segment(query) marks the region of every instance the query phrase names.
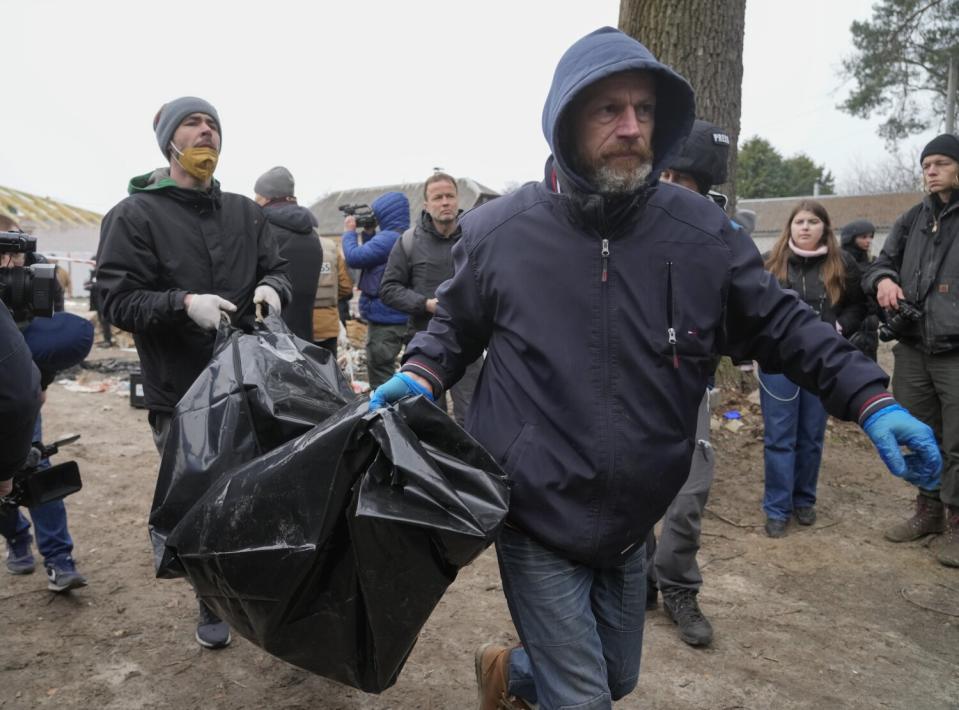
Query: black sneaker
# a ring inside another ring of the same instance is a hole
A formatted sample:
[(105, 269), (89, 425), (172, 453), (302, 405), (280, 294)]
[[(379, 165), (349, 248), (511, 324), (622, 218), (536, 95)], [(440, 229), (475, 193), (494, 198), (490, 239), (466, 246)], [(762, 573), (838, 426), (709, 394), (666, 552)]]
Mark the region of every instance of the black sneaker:
[(680, 637), (685, 643), (694, 646), (702, 646), (707, 645), (712, 641), (713, 631), (710, 623), (703, 615), (698, 605), (696, 591), (684, 588), (662, 589), (663, 606), (667, 616), (677, 624)]
[(35, 559), (32, 553), (31, 545), (33, 539), (29, 532), (24, 532), (10, 540), (7, 540), (7, 553), (6, 566), (10, 574), (19, 575), (31, 574), (35, 569)]
[(86, 586), (87, 579), (77, 571), (73, 559), (67, 556), (51, 561), (47, 561), (45, 565), (48, 581), (48, 590), (59, 593)]
[(195, 636), (196, 640), (201, 646), (211, 649), (220, 649), (229, 645), (231, 641), (230, 629), (227, 623), (223, 621), (208, 607), (202, 601), (198, 600), (199, 613)]
[(794, 511), (797, 523), (804, 526), (809, 526), (815, 524), (817, 517), (815, 506), (808, 506), (806, 507), (797, 507)]
[(765, 531), (768, 537), (775, 538), (780, 538), (786, 536), (786, 520), (771, 518), (767, 518), (765, 525)]

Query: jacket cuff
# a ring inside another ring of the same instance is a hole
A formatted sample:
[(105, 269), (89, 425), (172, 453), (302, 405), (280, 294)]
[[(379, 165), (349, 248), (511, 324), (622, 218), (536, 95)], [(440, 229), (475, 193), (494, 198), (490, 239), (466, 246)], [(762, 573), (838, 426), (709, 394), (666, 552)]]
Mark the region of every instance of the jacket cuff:
[(850, 409), (861, 427), (869, 417), (884, 408), (898, 404), (891, 393), (877, 387), (868, 387), (856, 394), (851, 403)]
[(434, 392), (434, 400), (439, 400), (443, 395), (445, 391), (445, 387), (437, 369), (432, 364), (417, 360), (408, 360), (400, 369), (401, 372), (410, 372), (418, 375), (428, 380), (433, 388)]

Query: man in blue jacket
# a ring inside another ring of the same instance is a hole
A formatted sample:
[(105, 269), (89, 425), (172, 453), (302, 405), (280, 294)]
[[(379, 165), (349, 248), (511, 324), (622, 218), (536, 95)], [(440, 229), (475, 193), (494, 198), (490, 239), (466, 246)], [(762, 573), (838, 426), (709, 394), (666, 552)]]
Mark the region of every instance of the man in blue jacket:
[(408, 198), (401, 192), (388, 192), (375, 199), (371, 206), (379, 229), (372, 235), (366, 234), (362, 244), (356, 229), (356, 219), (352, 215), (345, 218), (342, 246), (346, 263), (348, 267), (362, 269), (358, 284), (360, 291), (360, 313), (368, 325), (366, 349), (368, 378), (371, 389), (375, 388), (387, 381), (395, 372), (396, 359), (403, 345), (408, 315), (388, 306), (380, 299), (379, 290), (391, 250), (404, 231), (409, 228), (410, 212)]
[[(372, 408), (414, 393), (435, 396), (454, 383), (486, 346), (487, 354), (472, 404), (469, 432), (495, 456), (512, 479), (510, 512), (496, 544), (504, 591), (522, 645), (513, 649), (485, 644), (476, 653), (476, 669), (482, 707), (607, 708), (634, 688), (639, 674), (645, 603), (645, 536), (684, 484), (694, 451), (697, 412), (716, 354), (753, 359), (820, 394), (830, 413), (861, 422), (894, 472), (917, 482), (936, 478), (941, 463), (931, 430), (899, 407), (885, 389), (887, 376), (765, 272), (758, 250), (717, 205), (685, 188), (657, 180), (693, 124), (694, 102), (691, 86), (639, 43), (613, 28), (603, 28), (577, 41), (560, 59), (543, 113), (543, 131), (552, 151), (542, 183), (531, 183), (462, 217), (463, 236), (454, 249), (455, 276), (438, 290), (439, 307), (428, 328), (411, 340), (401, 372), (373, 394)], [(904, 442), (919, 454), (904, 461), (897, 447)]]

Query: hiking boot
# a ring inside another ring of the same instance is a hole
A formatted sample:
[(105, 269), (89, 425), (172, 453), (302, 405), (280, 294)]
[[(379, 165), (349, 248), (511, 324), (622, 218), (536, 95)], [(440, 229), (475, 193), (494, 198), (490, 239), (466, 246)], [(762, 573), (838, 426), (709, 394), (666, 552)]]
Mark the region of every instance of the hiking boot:
[(663, 591), (663, 606), (667, 616), (677, 624), (680, 637), (684, 642), (692, 646), (702, 646), (707, 645), (712, 641), (713, 631), (710, 622), (705, 618), (700, 609), (697, 600), (697, 592), (689, 589), (677, 588)]
[(508, 673), (510, 648), (490, 643), (485, 643), (476, 650), (474, 658), (478, 697), (478, 710), (529, 710), (530, 706), (525, 702), (517, 697), (508, 695)]
[(959, 567), (959, 507), (946, 506), (945, 530), (936, 547), (937, 560), (943, 565), (950, 567)]
[(77, 571), (73, 560), (70, 556), (67, 556), (45, 562), (49, 590), (58, 593), (66, 592), (78, 588), (87, 586), (87, 579)]
[(938, 500), (919, 493), (916, 498), (916, 513), (909, 519), (899, 523), (888, 529), (884, 535), (887, 540), (895, 543), (912, 541), (929, 534), (937, 534), (943, 532), (944, 517), (943, 512), (943, 504)]
[(804, 526), (809, 526), (815, 524), (817, 517), (815, 506), (807, 506), (805, 507), (797, 507), (794, 511), (794, 513), (797, 523)]
[(33, 539), (29, 532), (25, 532), (18, 535), (11, 540), (7, 540), (7, 555), (6, 564), (9, 574), (22, 575), (31, 574), (35, 569), (35, 559), (32, 553), (31, 546)]
[(231, 641), (231, 635), (229, 625), (223, 621), (206, 605), (202, 601), (198, 600), (199, 613), (195, 636), (197, 642), (202, 646), (209, 649), (219, 649), (228, 646)]
[(773, 538), (780, 538), (786, 536), (786, 520), (771, 518), (767, 518), (764, 528), (768, 537)]

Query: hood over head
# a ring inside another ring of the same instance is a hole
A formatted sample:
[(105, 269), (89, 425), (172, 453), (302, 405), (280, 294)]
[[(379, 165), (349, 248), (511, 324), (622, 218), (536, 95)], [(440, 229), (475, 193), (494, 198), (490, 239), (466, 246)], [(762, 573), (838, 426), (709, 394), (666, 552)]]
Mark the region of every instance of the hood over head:
[(297, 233), (306, 234), (312, 234), (313, 230), (318, 224), (316, 216), (307, 208), (291, 202), (277, 202), (263, 207), (264, 214), (270, 223)]
[(409, 228), (410, 224), (410, 211), (409, 202), (405, 194), (398, 192), (388, 192), (380, 196), (372, 202), (371, 207), (381, 230), (401, 232)]
[(653, 166), (649, 180), (654, 182), (690, 131), (695, 116), (695, 104), (693, 90), (685, 79), (668, 67), (660, 63), (644, 45), (622, 32), (610, 27), (604, 27), (590, 33), (573, 44), (562, 56), (555, 70), (552, 84), (543, 109), (542, 120), (543, 132), (561, 174), (573, 182), (579, 191), (587, 193), (596, 191), (583, 177), (575, 173), (569, 152), (571, 147), (562, 144), (562, 127), (567, 118), (567, 109), (584, 89), (609, 76), (626, 71), (643, 70), (651, 72), (655, 76), (657, 100), (652, 148), (654, 152)]
[(842, 246), (847, 247), (852, 246), (855, 238), (862, 235), (875, 233), (875, 227), (873, 223), (865, 219), (857, 219), (843, 226), (840, 233)]

